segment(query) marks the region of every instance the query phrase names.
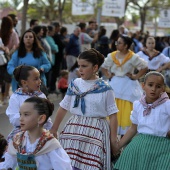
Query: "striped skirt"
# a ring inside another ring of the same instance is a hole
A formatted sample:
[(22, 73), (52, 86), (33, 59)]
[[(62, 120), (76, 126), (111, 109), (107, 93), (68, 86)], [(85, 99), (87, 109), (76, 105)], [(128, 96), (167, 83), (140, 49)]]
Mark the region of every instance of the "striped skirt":
[(68, 121), (66, 125), (60, 135), (60, 142), (62, 146), (71, 158), (71, 162), (72, 166), (81, 170), (110, 170), (111, 168), (111, 160), (110, 153), (111, 155), (110, 142), (110, 132), (109, 125), (106, 119), (98, 118), (94, 118), (81, 116), (73, 115)]
[(138, 134), (138, 135), (133, 138), (133, 139), (127, 146), (116, 163), (113, 169), (116, 170), (170, 170), (170, 139), (167, 138), (154, 136), (150, 135)]

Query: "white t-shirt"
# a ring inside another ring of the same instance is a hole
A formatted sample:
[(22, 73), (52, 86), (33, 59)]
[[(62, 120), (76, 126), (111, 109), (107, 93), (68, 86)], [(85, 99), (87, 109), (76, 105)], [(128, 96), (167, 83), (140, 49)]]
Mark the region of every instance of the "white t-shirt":
[(130, 117), (132, 122), (132, 123), (137, 125), (137, 129), (138, 133), (147, 134), (165, 137), (170, 129), (170, 100), (169, 100), (164, 103), (158, 106), (154, 109), (151, 109), (151, 113), (149, 115), (143, 116), (144, 107), (143, 106), (139, 101), (135, 101), (133, 105), (133, 110)]

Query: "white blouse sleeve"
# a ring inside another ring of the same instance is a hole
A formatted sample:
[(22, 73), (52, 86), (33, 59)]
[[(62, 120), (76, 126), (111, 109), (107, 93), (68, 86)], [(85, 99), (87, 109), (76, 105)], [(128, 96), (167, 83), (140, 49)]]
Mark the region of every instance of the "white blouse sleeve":
[(9, 118), (10, 123), (14, 126), (20, 126), (20, 116), (19, 111), (20, 107), (19, 103), (18, 98), (13, 95), (11, 95), (9, 102), (9, 104), (6, 111), (6, 114)]
[(14, 170), (16, 168), (17, 164), (17, 160), (16, 156), (14, 156), (10, 155), (7, 151), (5, 154), (5, 161), (1, 163), (0, 164), (0, 170), (5, 169), (12, 168)]
[(55, 150), (48, 153), (48, 155), (50, 159), (52, 166), (54, 170), (72, 170), (71, 161), (68, 155), (64, 149), (63, 148), (59, 148)]
[(71, 104), (71, 100), (72, 96), (66, 95), (65, 95), (64, 99), (59, 103), (60, 107), (64, 108), (66, 110), (70, 110)]
[(143, 59), (140, 57), (138, 57), (140, 56), (135, 54), (132, 58), (132, 62), (133, 66), (139, 70), (143, 69), (147, 67), (147, 62)]
[(159, 55), (159, 57), (161, 60), (161, 65), (165, 64), (166, 63), (170, 62), (170, 58), (166, 56), (162, 53)]
[(135, 101), (133, 104), (133, 110), (131, 112), (130, 118), (133, 124), (139, 125), (138, 124), (138, 115), (137, 110), (139, 101)]
[(112, 90), (108, 90), (106, 93), (106, 110), (109, 116), (110, 115), (116, 113), (119, 111), (116, 104), (115, 100), (114, 91)]
[(110, 70), (110, 69), (113, 65), (114, 63), (111, 56), (111, 54), (110, 52), (107, 56), (107, 58), (105, 58), (105, 60), (101, 67), (106, 69)]

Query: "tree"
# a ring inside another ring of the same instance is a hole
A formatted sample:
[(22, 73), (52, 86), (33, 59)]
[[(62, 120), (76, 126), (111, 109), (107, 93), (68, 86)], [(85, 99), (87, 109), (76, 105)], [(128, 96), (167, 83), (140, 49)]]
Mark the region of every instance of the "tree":
[(22, 10), (22, 23), (21, 34), (22, 36), (25, 31), (26, 29), (27, 13), (28, 5), (29, 0), (24, 0), (24, 4)]
[(144, 26), (146, 19), (146, 17), (148, 13), (148, 11), (152, 9), (155, 10), (159, 8), (159, 9), (163, 8), (168, 7), (170, 3), (169, 4), (169, 0), (161, 0), (163, 1), (155, 0), (145, 0), (141, 1), (135, 0), (130, 0), (129, 3), (129, 7), (130, 7), (138, 11), (139, 11), (140, 18), (141, 22), (141, 29), (142, 33), (144, 30)]
[(48, 21), (59, 20), (62, 24), (63, 17), (63, 13), (66, 2), (66, 0), (36, 0), (30, 4), (29, 7), (28, 13), (31, 18), (39, 18), (41, 20)]

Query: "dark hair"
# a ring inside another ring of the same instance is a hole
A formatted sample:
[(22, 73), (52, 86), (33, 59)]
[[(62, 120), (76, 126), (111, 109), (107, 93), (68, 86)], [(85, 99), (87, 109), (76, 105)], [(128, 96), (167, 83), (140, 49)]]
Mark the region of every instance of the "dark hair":
[(112, 39), (116, 41), (117, 41), (117, 40), (119, 36), (119, 30), (118, 29), (114, 30), (113, 30), (110, 36), (111, 41)]
[(76, 61), (72, 67), (71, 67), (69, 71), (73, 72), (74, 70), (74, 69), (78, 68), (78, 64), (77, 59)]
[(42, 48), (40, 43), (38, 39), (37, 38), (36, 34), (30, 29), (26, 31), (25, 31), (21, 38), (19, 47), (18, 48), (18, 57), (24, 58), (25, 57), (27, 52), (25, 46), (23, 39), (24, 39), (25, 34), (29, 32), (33, 34), (34, 40), (32, 48), (34, 58), (40, 58), (42, 54), (43, 50), (43, 48)]
[(2, 157), (5, 151), (6, 147), (7, 145), (8, 147), (8, 142), (7, 141), (1, 133), (0, 135), (0, 162), (4, 161), (3, 160)]
[(89, 25), (93, 23), (97, 23), (94, 21), (90, 20), (88, 23)]
[(128, 47), (126, 48), (129, 49), (131, 47), (133, 40), (129, 37), (126, 35), (120, 35), (119, 38), (122, 38), (124, 42), (124, 45), (125, 43)]
[(34, 31), (36, 35), (37, 34), (41, 31), (42, 27), (41, 25), (36, 25), (38, 26), (34, 26), (34, 28), (32, 29), (33, 33)]
[(10, 16), (12, 20), (15, 20), (17, 16), (14, 14), (8, 14), (9, 18)]
[(27, 80), (30, 74), (29, 72), (33, 70), (33, 69), (37, 69), (36, 68), (32, 66), (21, 65), (17, 67), (16, 67), (13, 73), (14, 76), (20, 87), (21, 85), (22, 87), (21, 80)]
[(150, 77), (152, 75), (158, 76), (161, 77), (164, 83), (165, 86), (165, 83), (166, 85), (164, 76), (160, 73), (156, 71), (151, 71), (147, 73), (144, 78), (144, 84), (145, 84), (149, 76)]
[(94, 65), (98, 65), (98, 68), (101, 66), (104, 61), (104, 56), (98, 51), (93, 48), (90, 49), (85, 51), (81, 53), (78, 57), (78, 59), (84, 59), (93, 64)]
[(101, 28), (98, 34), (98, 38), (99, 40), (102, 36), (106, 35), (106, 30), (103, 26), (103, 28)]
[(80, 22), (78, 26), (82, 29), (80, 30), (82, 30), (86, 28), (86, 23), (81, 22), (81, 24)]
[(54, 110), (54, 104), (52, 103), (47, 99), (39, 97), (32, 97), (27, 99), (23, 102), (26, 103), (34, 103), (34, 107), (37, 111), (39, 115), (43, 115), (44, 114), (46, 115), (46, 119), (44, 123), (46, 123), (46, 122), (48, 119), (52, 114)]
[(6, 46), (7, 46), (10, 40), (10, 37), (12, 33), (13, 29), (13, 22), (11, 18), (12, 17), (7, 16), (2, 18), (0, 33), (0, 36), (5, 47)]
[(35, 24), (35, 22), (39, 21), (36, 19), (31, 19), (30, 22), (30, 27)]
[(62, 27), (60, 30), (60, 34), (63, 35), (63, 33), (67, 32), (67, 28), (66, 27)]
[(51, 24), (56, 27), (60, 27), (60, 23), (58, 22), (52, 22)]
[(47, 35), (48, 31), (48, 27), (46, 26), (42, 26), (43, 32), (43, 36), (41, 37), (45, 38)]
[(55, 26), (51, 25), (46, 26), (48, 27), (48, 31), (50, 31), (50, 32), (55, 28), (53, 27)]

